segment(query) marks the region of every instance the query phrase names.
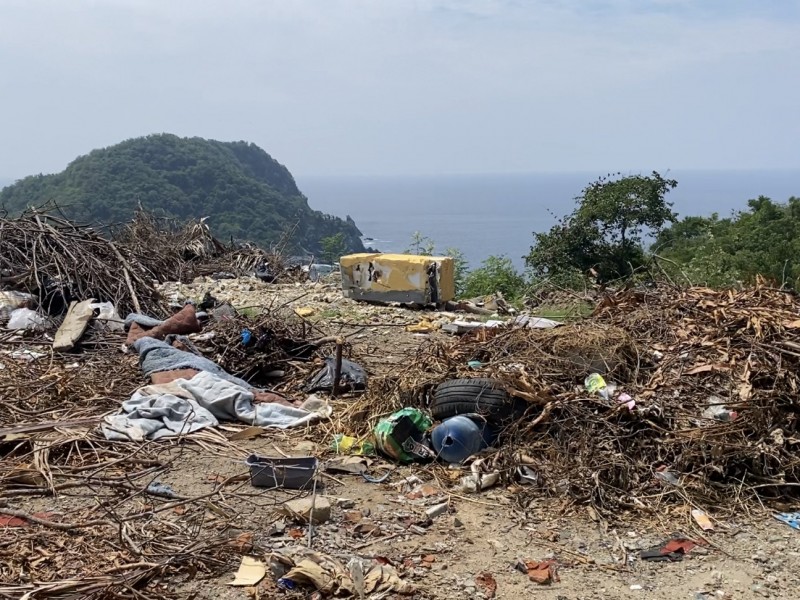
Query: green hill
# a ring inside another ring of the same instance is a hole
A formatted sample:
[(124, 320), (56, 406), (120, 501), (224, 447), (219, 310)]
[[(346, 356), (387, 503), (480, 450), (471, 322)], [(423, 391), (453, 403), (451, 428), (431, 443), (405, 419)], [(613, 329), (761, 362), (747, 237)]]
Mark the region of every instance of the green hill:
[(222, 142), (197, 138), (181, 138), (167, 133), (128, 140), (111, 147), (95, 150), (72, 161), (63, 172), (57, 174), (29, 176), (0, 191), (0, 205), (14, 215), (27, 208), (54, 201), (73, 219), (86, 222), (117, 223), (128, 220), (140, 202), (144, 208), (157, 214), (183, 220), (205, 217), (213, 232), (219, 238), (254, 242), (265, 247), (278, 242), (289, 233), (289, 252), (321, 252), (321, 240), (342, 233), (348, 251), (363, 251), (359, 230), (351, 219), (343, 220), (311, 209), (289, 171), (259, 147), (248, 142)]

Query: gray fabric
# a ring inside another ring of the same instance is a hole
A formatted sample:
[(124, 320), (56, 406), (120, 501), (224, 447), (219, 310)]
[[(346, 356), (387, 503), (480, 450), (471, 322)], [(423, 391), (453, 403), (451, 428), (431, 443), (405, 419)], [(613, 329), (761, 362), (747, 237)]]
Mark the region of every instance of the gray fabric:
[(208, 372), (200, 372), (189, 380), (179, 379), (168, 384), (146, 386), (136, 391), (130, 399), (124, 402), (120, 413), (105, 417), (101, 430), (108, 440), (135, 441), (151, 440), (186, 434), (208, 427), (216, 427), (220, 420), (231, 420), (266, 428), (284, 429), (308, 423), (318, 418), (320, 413), (273, 403), (255, 405), (253, 393), (237, 385)]
[(227, 373), (214, 362), (204, 357), (176, 349), (165, 342), (148, 337), (143, 337), (133, 342), (133, 347), (139, 355), (139, 362), (144, 375), (148, 377), (154, 373), (182, 369), (194, 369), (211, 373), (225, 380), (249, 390), (253, 388), (248, 383)]
[(131, 313), (126, 316), (124, 323), (124, 326), (127, 331), (134, 322), (145, 328), (148, 329), (155, 327), (165, 322), (146, 315), (135, 313)]

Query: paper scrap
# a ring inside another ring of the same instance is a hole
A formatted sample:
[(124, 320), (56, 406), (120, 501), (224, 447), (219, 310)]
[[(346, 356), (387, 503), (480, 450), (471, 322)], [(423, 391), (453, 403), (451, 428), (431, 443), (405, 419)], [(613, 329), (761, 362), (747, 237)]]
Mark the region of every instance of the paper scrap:
[(244, 556), (233, 581), (227, 584), (231, 586), (255, 586), (265, 577), (267, 570), (266, 564), (256, 558), (248, 556)]
[(713, 525), (710, 520), (706, 513), (698, 509), (694, 509), (690, 512), (692, 516), (702, 530), (707, 531), (713, 530)]

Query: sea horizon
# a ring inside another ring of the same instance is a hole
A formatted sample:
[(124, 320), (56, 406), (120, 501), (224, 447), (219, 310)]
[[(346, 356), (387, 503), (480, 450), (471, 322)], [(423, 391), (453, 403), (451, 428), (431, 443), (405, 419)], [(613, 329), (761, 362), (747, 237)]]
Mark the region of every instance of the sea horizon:
[[(523, 256), (529, 252), (534, 232), (546, 231), (562, 216), (571, 212), (583, 188), (607, 172), (570, 172), (440, 175), (321, 175), (296, 177), (298, 187), (307, 196), (311, 208), (342, 217), (350, 215), (364, 235), (365, 244), (386, 252), (402, 252), (409, 247), (415, 231), (433, 240), (439, 253), (450, 247), (461, 249), (472, 268), (491, 255), (508, 256), (519, 270), (525, 267)], [(793, 196), (800, 196), (800, 168), (794, 169), (759, 169), (737, 170), (709, 169), (660, 170), (661, 175), (678, 180), (678, 186), (666, 196), (679, 216), (708, 216), (715, 212), (724, 217), (746, 208), (748, 200), (763, 195), (783, 203)], [(622, 171), (623, 175), (653, 172), (651, 171)]]
[[(449, 248), (459, 248), (473, 269), (490, 255), (508, 256), (519, 270), (524, 268), (524, 256), (529, 252), (534, 232), (546, 231), (562, 216), (570, 212), (583, 188), (608, 171), (545, 172), (387, 175), (303, 175), (294, 177), (312, 209), (344, 218), (350, 215), (362, 232), (365, 245), (384, 252), (402, 252), (410, 248), (413, 233), (418, 232), (433, 241), (437, 252), (442, 253)], [(715, 212), (724, 217), (747, 207), (747, 200), (763, 195), (784, 203), (792, 196), (800, 196), (800, 168), (794, 169), (673, 169), (659, 171), (663, 176), (676, 179), (679, 185), (667, 196), (680, 218), (691, 215), (708, 216)], [(14, 183), (13, 178), (0, 179), (0, 188)], [(652, 172), (650, 171), (622, 171), (623, 175)]]

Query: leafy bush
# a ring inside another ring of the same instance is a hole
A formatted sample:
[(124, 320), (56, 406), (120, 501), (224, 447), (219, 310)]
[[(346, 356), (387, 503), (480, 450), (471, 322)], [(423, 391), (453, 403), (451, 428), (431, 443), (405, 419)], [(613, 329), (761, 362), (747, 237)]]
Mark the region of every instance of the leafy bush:
[(504, 256), (490, 256), (482, 262), (480, 267), (469, 272), (466, 276), (462, 295), (469, 298), (492, 294), (499, 292), (508, 300), (512, 301), (518, 299), (524, 292), (526, 285), (525, 277), (515, 269), (511, 260)]

